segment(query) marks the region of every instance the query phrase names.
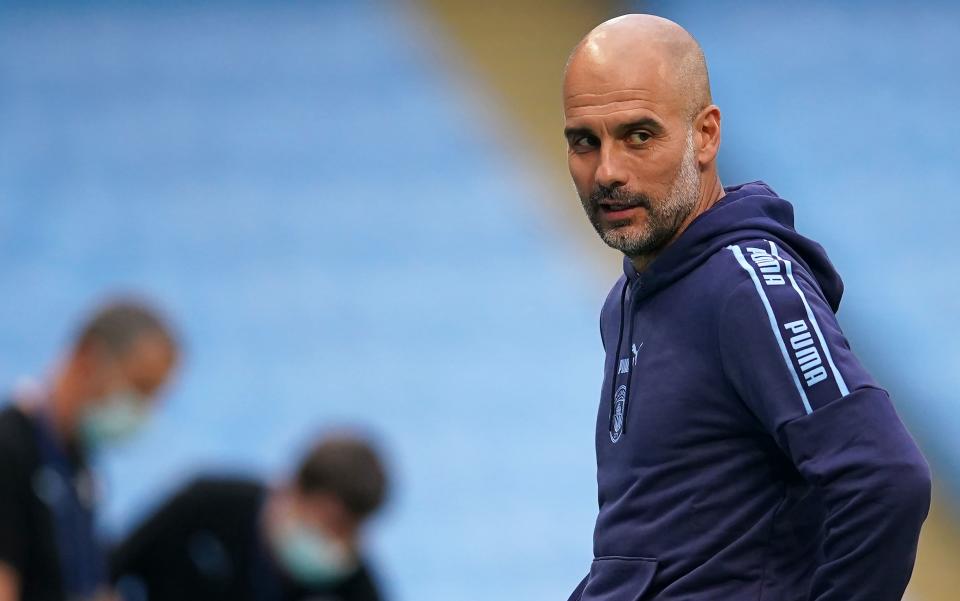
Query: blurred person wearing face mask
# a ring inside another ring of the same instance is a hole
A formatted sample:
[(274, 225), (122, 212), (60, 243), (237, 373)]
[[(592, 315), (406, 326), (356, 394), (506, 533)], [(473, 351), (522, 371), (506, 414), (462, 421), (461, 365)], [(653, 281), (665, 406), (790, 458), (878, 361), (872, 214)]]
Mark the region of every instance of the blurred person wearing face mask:
[(342, 434), (323, 438), (305, 455), (291, 481), (275, 488), (250, 480), (202, 476), (176, 494), (114, 551), (110, 568), (125, 601), (294, 601), (298, 600), (351, 601), (378, 601), (382, 598), (361, 553), (361, 528), (384, 502), (387, 484), (385, 469), (375, 450), (362, 439)]
[(71, 349), (43, 388), (18, 395), (0, 413), (0, 601), (79, 601), (108, 599), (106, 557), (94, 533), (95, 485), (87, 461), (94, 452), (131, 437), (147, 419), (154, 400), (175, 367), (178, 351), (172, 332), (156, 312), (139, 302), (125, 301), (104, 305), (82, 326)]

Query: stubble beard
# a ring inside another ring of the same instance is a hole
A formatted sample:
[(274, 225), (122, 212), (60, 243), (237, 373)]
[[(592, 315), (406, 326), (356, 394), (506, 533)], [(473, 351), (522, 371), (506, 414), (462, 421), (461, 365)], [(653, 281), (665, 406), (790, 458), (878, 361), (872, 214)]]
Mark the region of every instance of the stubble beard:
[[(699, 168), (696, 158), (691, 129), (688, 133), (683, 158), (670, 189), (663, 199), (656, 200), (645, 194), (637, 194), (618, 188), (613, 189), (603, 188), (595, 190), (589, 198), (581, 200), (589, 219), (603, 241), (609, 246), (632, 258), (648, 256), (659, 251), (671, 241), (697, 204), (699, 196)], [(635, 226), (631, 224), (609, 227), (601, 223), (599, 217), (599, 204), (600, 200), (613, 200), (644, 207), (646, 211), (646, 222), (644, 226)]]

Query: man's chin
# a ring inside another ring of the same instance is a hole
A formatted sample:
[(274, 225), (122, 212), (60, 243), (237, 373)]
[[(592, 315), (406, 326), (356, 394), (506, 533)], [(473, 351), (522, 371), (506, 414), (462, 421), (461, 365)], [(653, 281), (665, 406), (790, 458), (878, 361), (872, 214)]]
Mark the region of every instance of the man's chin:
[(605, 238), (610, 237), (625, 239), (637, 240), (642, 239), (648, 235), (647, 229), (628, 221), (602, 226), (602, 234)]
[(643, 246), (642, 241), (642, 235), (633, 227), (615, 227), (604, 230), (601, 234), (601, 238), (608, 246), (629, 256), (639, 254), (643, 251), (638, 250)]

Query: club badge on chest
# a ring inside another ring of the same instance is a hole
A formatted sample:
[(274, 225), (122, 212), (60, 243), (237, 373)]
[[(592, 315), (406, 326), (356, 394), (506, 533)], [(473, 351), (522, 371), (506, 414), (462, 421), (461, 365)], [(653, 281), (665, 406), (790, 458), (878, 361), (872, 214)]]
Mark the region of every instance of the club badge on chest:
[(613, 443), (617, 443), (620, 439), (623, 433), (624, 419), (624, 413), (627, 394), (627, 389), (626, 385), (622, 385), (617, 388), (612, 409), (612, 417), (610, 425), (610, 438)]

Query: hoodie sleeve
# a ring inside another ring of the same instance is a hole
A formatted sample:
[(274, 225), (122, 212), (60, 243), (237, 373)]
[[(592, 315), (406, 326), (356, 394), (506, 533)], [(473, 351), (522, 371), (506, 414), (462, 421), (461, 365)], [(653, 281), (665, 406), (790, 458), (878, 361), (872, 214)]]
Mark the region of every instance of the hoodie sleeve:
[(809, 277), (771, 242), (757, 242), (728, 247), (745, 279), (734, 288), (720, 311), (718, 330), (721, 359), (725, 373), (735, 390), (807, 481), (819, 490), (826, 506), (824, 559), (813, 575), (809, 599), (816, 601), (899, 601), (912, 572), (920, 529), (930, 504), (930, 472), (924, 458), (897, 415), (886, 392), (880, 389), (854, 356), (827, 302)]

